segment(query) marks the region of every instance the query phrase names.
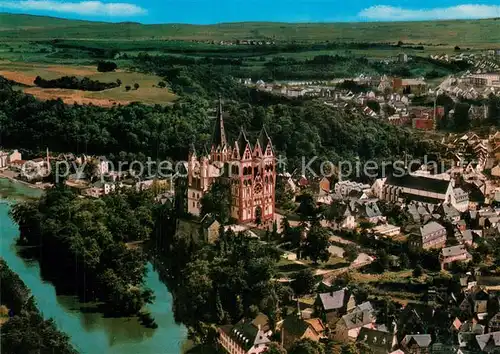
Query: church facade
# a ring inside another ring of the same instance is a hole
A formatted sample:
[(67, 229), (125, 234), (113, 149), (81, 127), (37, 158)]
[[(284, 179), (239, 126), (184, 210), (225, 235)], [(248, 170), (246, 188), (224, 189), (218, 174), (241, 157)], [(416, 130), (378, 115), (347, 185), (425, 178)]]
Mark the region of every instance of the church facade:
[(264, 127), (260, 132), (255, 142), (251, 143), (242, 128), (237, 139), (231, 143), (227, 140), (224, 124), (222, 105), (219, 101), (216, 121), (210, 151), (199, 156), (193, 148), (188, 157), (187, 201), (189, 213), (200, 216), (201, 207), (200, 203), (203, 195), (209, 191), (210, 187), (215, 180), (221, 179), (230, 186), (231, 198), (231, 216), (239, 223), (248, 223), (255, 222), (259, 217), (262, 223), (273, 223), (275, 210), (275, 192), (276, 174), (275, 157), (271, 140)]

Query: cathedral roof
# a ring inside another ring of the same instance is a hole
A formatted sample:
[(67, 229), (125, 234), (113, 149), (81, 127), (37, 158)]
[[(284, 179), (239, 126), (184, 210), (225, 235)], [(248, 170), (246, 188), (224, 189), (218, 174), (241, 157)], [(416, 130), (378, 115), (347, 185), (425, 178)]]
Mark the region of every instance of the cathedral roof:
[(251, 150), (251, 145), (243, 129), (243, 127), (240, 131), (240, 133), (236, 142), (240, 156), (241, 156), (245, 153), (244, 152), (247, 145), (250, 147)]
[(263, 126), (260, 132), (257, 140), (264, 154), (265, 150), (266, 149), (268, 144), (271, 144), (271, 149), (272, 147), (272, 145), (271, 140), (264, 126)]
[(217, 110), (216, 125), (215, 123), (214, 131), (212, 137), (212, 146), (215, 147), (223, 147), (228, 144), (227, 143), (224, 125), (223, 118), (222, 100), (219, 100), (219, 106)]

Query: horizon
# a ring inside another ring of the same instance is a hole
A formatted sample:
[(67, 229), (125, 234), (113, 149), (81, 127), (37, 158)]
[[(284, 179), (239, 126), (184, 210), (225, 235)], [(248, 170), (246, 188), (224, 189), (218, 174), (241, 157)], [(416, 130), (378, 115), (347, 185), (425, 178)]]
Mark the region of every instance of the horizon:
[(118, 24), (133, 24), (150, 26), (161, 25), (175, 25), (210, 26), (236, 24), (256, 24), (260, 23), (264, 24), (268, 23), (271, 24), (304, 25), (313, 24), (311, 25), (330, 24), (368, 24), (372, 23), (377, 24), (403, 23), (434, 22), (477, 21), (500, 20), (500, 17), (490, 17), (467, 19), (456, 18), (446, 19), (414, 19), (396, 20), (392, 21), (388, 20), (372, 20), (332, 21), (284, 21), (262, 20), (254, 20), (230, 21), (206, 23), (182, 22), (156, 22), (152, 23), (135, 20), (113, 20), (112, 18), (98, 19), (89, 19), (77, 17), (57, 15), (28, 13), (24, 12), (18, 12), (0, 11), (0, 15), (24, 16), (28, 16), (58, 20), (77, 21), (95, 23)]
[(360, 3), (341, 3), (337, 0), (277, 0), (272, 3), (261, 0), (253, 0), (248, 2), (223, 0), (187, 0), (183, 3), (166, 0), (160, 3), (153, 0), (128, 0), (116, 2), (112, 0), (90, 1), (41, 0), (0, 0), (0, 13), (46, 16), (65, 19), (116, 23), (121, 22), (131, 22), (143, 24), (189, 24), (200, 25), (249, 22), (296, 23), (330, 23), (407, 22), (450, 20), (462, 20), (491, 19), (500, 17), (500, 7), (495, 0), (480, 0), (473, 3), (466, 0), (443, 0), (437, 5), (430, 0), (426, 0), (416, 3), (406, 0), (386, 0), (382, 2), (378, 0), (365, 0)]

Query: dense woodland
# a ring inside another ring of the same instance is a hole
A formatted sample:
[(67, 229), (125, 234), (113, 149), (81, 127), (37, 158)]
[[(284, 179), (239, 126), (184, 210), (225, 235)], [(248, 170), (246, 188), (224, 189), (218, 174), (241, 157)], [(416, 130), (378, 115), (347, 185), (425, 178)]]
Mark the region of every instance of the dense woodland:
[(8, 321), (1, 326), (1, 351), (5, 354), (33, 353), (44, 354), (76, 354), (76, 351), (69, 342), (68, 336), (57, 329), (53, 320), (44, 320), (29, 290), (19, 277), (11, 270), (3, 259), (0, 259), (0, 293), (1, 305), (6, 306), (9, 310), (10, 315)]
[(255, 81), (260, 80), (268, 81), (279, 80), (304, 80), (308, 81), (321, 80), (330, 80), (335, 78), (352, 77), (362, 74), (367, 75), (385, 75), (405, 77), (417, 77), (424, 76), (430, 78), (443, 76), (469, 69), (469, 63), (447, 63), (424, 57), (415, 56), (412, 60), (406, 63), (391, 62), (387, 63), (358, 56), (350, 55), (317, 55), (310, 59), (300, 59), (290, 56), (275, 56), (271, 58), (259, 57), (231, 56), (227, 57), (216, 55), (203, 57), (161, 55), (154, 56), (146, 53), (140, 53), (133, 61), (138, 68), (150, 68), (154, 65), (162, 70), (170, 70), (186, 67), (222, 73), (227, 77), (244, 78), (251, 78)]
[(107, 83), (101, 82), (97, 80), (93, 80), (86, 77), (80, 79), (74, 76), (65, 76), (55, 79), (51, 80), (47, 80), (37, 76), (35, 80), (34, 79), (34, 84), (42, 88), (51, 88), (70, 89), (88, 91), (101, 91), (121, 86), (121, 82), (113, 82)]
[(153, 301), (152, 291), (144, 286), (144, 277), (146, 273), (146, 259), (140, 250), (128, 248), (126, 242), (145, 240), (150, 236), (154, 223), (152, 213), (152, 200), (150, 195), (129, 190), (106, 196), (101, 199), (79, 199), (68, 189), (61, 184), (50, 190), (39, 200), (16, 204), (11, 211), (12, 217), (19, 225), (21, 234), (19, 244), (38, 247), (32, 256), (39, 259), (43, 275), (52, 280), (60, 293), (78, 294), (83, 301), (99, 301), (105, 304), (103, 312), (118, 315), (130, 315), (137, 314), (145, 304)]
[(276, 275), (276, 265), (280, 254), (278, 250), (241, 234), (236, 235), (230, 229), (225, 233), (221, 227), (220, 237), (215, 245), (207, 245), (200, 236), (200, 230), (194, 226), (191, 231), (176, 229), (179, 220), (176, 211), (164, 205), (157, 213), (157, 222), (153, 236), (162, 259), (169, 269), (164, 273), (169, 275), (167, 282), (174, 295), (174, 312), (176, 319), (187, 325), (192, 339), (205, 342), (214, 341), (215, 331), (213, 324), (224, 324), (236, 322), (243, 316), (253, 317), (259, 311), (266, 311), (274, 325), (280, 314), (277, 313), (279, 301), (289, 303), (291, 294), (290, 289), (271, 279)]
[[(147, 156), (163, 159), (184, 160), (188, 154), (189, 144), (193, 142), (200, 151), (210, 145), (214, 112), (215, 102), (201, 98), (213, 95), (220, 86), (222, 94), (234, 99), (235, 91), (229, 91), (234, 85), (223, 86), (224, 82), (217, 81), (218, 75), (207, 81), (195, 75), (196, 80), (193, 84), (205, 95), (187, 95), (171, 107), (151, 106), (135, 104), (107, 109), (88, 105), (66, 105), (60, 100), (42, 102), (28, 95), (9, 89), (9, 83), (3, 82), (5, 89), (0, 90), (0, 142), (3, 147), (22, 148), (34, 152), (43, 151), (48, 147), (51, 151), (85, 153), (107, 156), (111, 159), (143, 159)], [(391, 158), (401, 156), (405, 150), (418, 157), (435, 148), (433, 141), (422, 141), (409, 131), (361, 116), (354, 115), (349, 111), (341, 111), (313, 101), (298, 101), (294, 104), (268, 103), (265, 97), (249, 97), (249, 102), (224, 101), (226, 115), (225, 124), (230, 139), (235, 139), (241, 126), (249, 133), (250, 140), (265, 124), (272, 139), (276, 153), (288, 157), (290, 170), (300, 163), (302, 156), (308, 159), (318, 156), (317, 162), (327, 159), (334, 162), (344, 159), (354, 159)], [(185, 70), (177, 80), (192, 80)]]

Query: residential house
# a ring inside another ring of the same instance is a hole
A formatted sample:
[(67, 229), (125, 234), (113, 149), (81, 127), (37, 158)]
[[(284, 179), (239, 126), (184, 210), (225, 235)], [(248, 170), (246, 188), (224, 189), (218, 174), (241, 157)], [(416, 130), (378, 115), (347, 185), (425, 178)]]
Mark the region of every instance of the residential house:
[[(491, 170), (491, 175), (494, 177), (498, 177), (496, 178), (500, 177), (500, 165), (498, 165), (494, 166)], [(499, 146), (500, 148), (500, 145)]]
[(405, 353), (414, 354), (428, 354), (432, 339), (430, 334), (413, 334), (409, 335), (406, 335), (400, 343)]
[(489, 333), (480, 335), (476, 335), (476, 340), (479, 347), (482, 352), (484, 352), (488, 353), (494, 351), (496, 347), (497, 348), (500, 347), (500, 332), (491, 332)]
[(115, 191), (117, 187), (117, 185), (118, 184), (99, 181), (89, 186), (90, 187), (82, 191), (82, 194), (86, 196), (97, 198), (110, 194), (110, 193)]
[(355, 190), (356, 191), (365, 192), (369, 190), (370, 190), (370, 185), (352, 181), (346, 180), (348, 181), (340, 181), (335, 184), (334, 188), (334, 192), (343, 196), (343, 197), (347, 197), (351, 191)]
[(203, 231), (203, 235), (206, 242), (210, 243), (214, 243), (219, 237), (219, 234), (221, 225), (211, 214), (207, 214), (202, 218), (201, 223)]
[(461, 231), (461, 237), (457, 238), (458, 242), (465, 244), (469, 246), (472, 246), (473, 242), (473, 231), (467, 229), (463, 231)]
[(359, 343), (363, 343), (369, 347), (374, 354), (386, 354), (391, 353), (393, 349), (397, 346), (397, 340), (396, 336), (388, 332), (364, 327), (360, 329), (356, 342)]
[(16, 161), (12, 161), (9, 166), (11, 170), (19, 172), (20, 171), (24, 168), (22, 167), (28, 162), (25, 160), (14, 160)]
[(297, 190), (297, 186), (294, 181), (291, 174), (287, 172), (286, 173), (278, 174), (277, 177), (278, 178), (282, 180), (286, 190), (288, 190), (295, 194)]
[(500, 331), (500, 312), (499, 312), (496, 314), (489, 320), (488, 325), (488, 331), (491, 332), (495, 332)]
[(12, 151), (0, 151), (0, 169), (5, 168), (7, 168), (12, 162), (22, 160), (22, 156), (17, 149)]
[(387, 218), (383, 216), (376, 202), (367, 202), (360, 206), (358, 210), (358, 215), (357, 213), (358, 218), (363, 219), (373, 224), (376, 224), (380, 222), (385, 222)]
[(426, 92), (427, 86), (424, 79), (410, 79), (394, 78), (392, 81), (392, 88), (394, 92), (405, 94), (411, 94), (420, 95)]
[(471, 314), (476, 314), (480, 319), (485, 317), (487, 313), (487, 308), (489, 297), (488, 292), (479, 286), (476, 286), (468, 292), (459, 307), (463, 312)]
[(457, 246), (446, 247), (441, 250), (440, 257), (440, 263), (442, 269), (446, 269), (448, 265), (453, 262), (467, 262), (472, 260), (472, 256), (467, 250), (464, 245), (455, 245)]
[[(253, 321), (248, 321), (242, 320), (233, 326), (231, 325), (222, 326), (218, 328), (219, 336), (217, 340), (219, 345), (228, 353), (233, 354), (259, 354), (267, 351), (268, 345), (271, 341), (270, 337), (272, 333), (269, 328), (268, 321), (264, 321), (258, 320), (257, 322)], [(256, 317), (263, 316), (268, 317), (261, 314)]]
[(361, 328), (365, 327), (375, 329), (375, 320), (372, 315), (372, 311), (368, 310), (358, 310), (347, 314), (341, 317), (341, 319), (336, 323), (333, 337), (338, 341), (345, 342), (352, 341), (356, 341), (357, 338), (360, 332)]
[(458, 221), (455, 226), (459, 232), (464, 233), (466, 231), (467, 227), (467, 222), (466, 224), (465, 220), (462, 219)]
[(472, 321), (465, 321), (460, 327), (457, 335), (458, 339), (459, 347), (461, 348), (470, 347), (474, 341), (476, 343), (476, 336), (481, 335), (485, 333), (485, 326), (479, 324), (474, 320)]
[(461, 215), (459, 211), (450, 203), (446, 203), (441, 204), (437, 210), (437, 213), (443, 215), (444, 219), (448, 221), (453, 223), (457, 223), (460, 219)]
[(402, 229), (398, 226), (393, 225), (389, 224), (384, 224), (376, 226), (371, 230), (376, 234), (384, 236), (395, 236), (400, 234), (401, 230)]
[(282, 343), (284, 348), (288, 350), (297, 341), (306, 338), (318, 342), (321, 338), (325, 337), (325, 327), (319, 318), (314, 318), (305, 320), (294, 314), (284, 319), (281, 329)]
[(317, 295), (315, 303), (315, 307), (316, 311), (320, 314), (323, 320), (328, 324), (332, 324), (341, 317), (356, 306), (356, 303), (354, 297), (347, 288), (339, 290), (326, 293), (321, 293)]
[(328, 178), (324, 177), (320, 178), (315, 178), (311, 180), (310, 185), (311, 190), (313, 194), (317, 195), (322, 196), (329, 194), (330, 190), (330, 182)]
[(432, 221), (419, 228), (421, 233), (410, 235), (409, 240), (409, 245), (415, 249), (425, 249), (440, 248), (444, 247), (446, 243), (447, 233), (446, 228), (438, 223), (433, 221)]

